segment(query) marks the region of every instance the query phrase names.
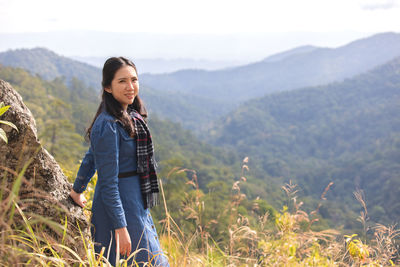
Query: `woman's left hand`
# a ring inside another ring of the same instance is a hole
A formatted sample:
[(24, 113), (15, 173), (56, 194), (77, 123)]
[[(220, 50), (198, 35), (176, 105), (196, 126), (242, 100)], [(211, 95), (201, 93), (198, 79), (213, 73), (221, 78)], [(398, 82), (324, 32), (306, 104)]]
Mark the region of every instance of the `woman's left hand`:
[[(116, 242), (118, 242), (119, 243), (119, 253), (124, 256), (129, 256), (131, 252), (131, 240), (128, 232), (126, 227), (122, 227), (124, 228), (115, 229)], [(118, 251), (117, 246), (116, 247), (116, 253), (118, 253)]]

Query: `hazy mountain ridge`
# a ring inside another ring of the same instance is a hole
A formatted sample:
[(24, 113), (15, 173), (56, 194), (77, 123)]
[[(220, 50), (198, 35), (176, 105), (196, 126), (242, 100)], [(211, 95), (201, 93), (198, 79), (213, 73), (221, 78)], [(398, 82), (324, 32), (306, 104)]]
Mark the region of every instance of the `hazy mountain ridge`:
[(306, 53), (310, 52), (316, 49), (318, 49), (318, 47), (310, 45), (305, 45), (307, 46), (303, 46), (297, 47), (293, 49), (276, 54), (270, 56), (261, 61), (266, 62), (274, 62), (282, 60), (292, 55)]
[[(133, 58), (133, 60), (138, 69), (139, 73), (149, 73), (153, 74), (162, 73), (169, 73), (185, 69), (195, 69), (214, 70), (226, 68), (236, 66), (242, 65), (241, 61), (215, 60), (199, 60), (187, 58), (177, 58), (173, 59), (155, 58)], [(92, 65), (101, 69), (107, 57), (90, 57), (74, 56), (73, 59)]]
[(275, 62), (264, 61), (219, 71), (210, 71), (188, 70), (168, 74), (152, 75), (142, 75), (143, 82), (156, 89), (184, 92), (199, 95), (207, 95), (214, 98), (237, 103), (256, 97), (262, 96), (270, 93), (323, 84), (348, 78), (366, 71), (386, 62), (400, 55), (400, 34), (394, 33), (382, 33), (371, 37), (355, 41), (347, 45), (335, 49), (327, 48), (316, 48), (304, 53), (295, 53)]
[(19, 67), (24, 69), (35, 75), (37, 74), (46, 80), (52, 80), (58, 77), (65, 77), (68, 83), (75, 77), (82, 81), (87, 85), (97, 90), (101, 85), (101, 70), (88, 64), (76, 61), (66, 57), (61, 56), (45, 48), (35, 48), (31, 49), (21, 49), (11, 50), (0, 53), (0, 64), (12, 67)]

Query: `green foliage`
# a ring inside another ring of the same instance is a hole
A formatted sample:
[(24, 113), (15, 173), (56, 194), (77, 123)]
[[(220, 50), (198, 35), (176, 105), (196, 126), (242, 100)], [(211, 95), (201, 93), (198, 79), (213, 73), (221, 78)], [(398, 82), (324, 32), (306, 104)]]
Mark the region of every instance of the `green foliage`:
[[(3, 102), (0, 102), (0, 116), (1, 116), (11, 107), (9, 106), (5, 106)], [(5, 132), (1, 127), (0, 130), (0, 137), (4, 142), (8, 143), (8, 139)], [(13, 128), (18, 131), (17, 127), (12, 123), (7, 121), (1, 120), (0, 119), (0, 124), (8, 125), (9, 126)]]
[(350, 236), (346, 235), (344, 236), (345, 238), (346, 244), (348, 248), (349, 253), (353, 259), (354, 260), (358, 262), (362, 262), (366, 260), (370, 255), (368, 246), (364, 244), (361, 240), (353, 238), (357, 236), (357, 234), (354, 234)]

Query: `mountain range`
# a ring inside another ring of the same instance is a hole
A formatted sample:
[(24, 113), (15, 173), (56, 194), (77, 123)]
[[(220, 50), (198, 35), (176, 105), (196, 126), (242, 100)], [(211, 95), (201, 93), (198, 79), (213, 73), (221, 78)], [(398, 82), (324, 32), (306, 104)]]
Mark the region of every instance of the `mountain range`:
[[(145, 101), (153, 112), (158, 113), (161, 118), (167, 118), (180, 123), (186, 128), (194, 130), (198, 133), (208, 127), (212, 121), (232, 111), (240, 104), (251, 98), (258, 97), (271, 93), (342, 80), (371, 69), (400, 55), (400, 33), (382, 33), (364, 39), (358, 40), (344, 46), (332, 49), (312, 46), (304, 46), (270, 56), (261, 61), (246, 65), (213, 71), (199, 70), (183, 70), (171, 73), (154, 75), (139, 73)], [(95, 90), (96, 95), (100, 94), (101, 70), (93, 66), (60, 56), (44, 48), (35, 49), (18, 49), (0, 53), (0, 63), (6, 66), (21, 67), (48, 80), (60, 76), (66, 77), (67, 82), (76, 77)]]
[(303, 87), (324, 84), (345, 79), (369, 70), (400, 55), (400, 33), (382, 33), (363, 39), (355, 41), (341, 47), (335, 48), (302, 47), (272, 56), (262, 61), (242, 66), (215, 71), (193, 70), (184, 70), (172, 73), (154, 75), (146, 74), (141, 77), (143, 83), (158, 90), (181, 92), (207, 97), (228, 102), (241, 103), (249, 99), (262, 96), (271, 93), (295, 89)]

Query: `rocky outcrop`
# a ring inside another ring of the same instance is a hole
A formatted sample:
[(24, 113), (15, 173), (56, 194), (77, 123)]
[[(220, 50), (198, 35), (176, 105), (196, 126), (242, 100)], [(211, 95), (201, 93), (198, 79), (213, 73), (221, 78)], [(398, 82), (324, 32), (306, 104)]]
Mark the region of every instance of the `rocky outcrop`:
[(25, 105), (20, 95), (7, 82), (0, 80), (0, 102), (11, 106), (9, 110), (2, 115), (0, 119), (14, 123), (18, 129), (18, 131), (6, 125), (1, 126), (7, 134), (8, 140), (8, 145), (0, 139), (0, 176), (4, 179), (2, 184), (6, 186), (6, 193), (3, 198), (7, 197), (7, 188), (8, 190), (8, 195), (19, 173), (27, 166), (18, 196), (18, 199), (22, 210), (33, 215), (38, 215), (54, 221), (60, 223), (60, 219), (67, 217), (70, 232), (69, 236), (74, 236), (79, 235), (76, 225), (78, 221), (81, 228), (87, 230), (89, 224), (81, 208), (75, 205), (69, 197), (69, 192), (71, 189), (71, 185), (55, 160), (41, 145), (38, 139), (35, 121), (30, 111)]

